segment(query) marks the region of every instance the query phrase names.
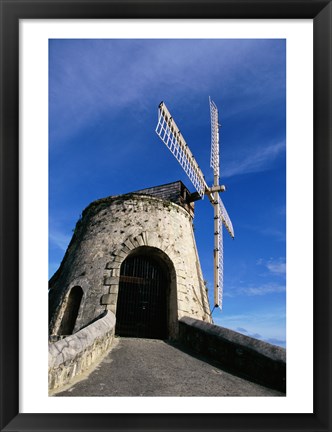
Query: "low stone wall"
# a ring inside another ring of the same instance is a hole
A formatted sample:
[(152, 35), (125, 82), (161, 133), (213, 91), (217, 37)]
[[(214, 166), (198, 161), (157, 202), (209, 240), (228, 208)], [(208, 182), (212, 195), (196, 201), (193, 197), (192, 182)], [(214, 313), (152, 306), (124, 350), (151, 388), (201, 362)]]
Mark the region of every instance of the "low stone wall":
[(179, 319), (179, 341), (184, 345), (203, 355), (207, 356), (232, 372), (268, 387), (276, 389), (286, 393), (286, 350), (282, 348), (241, 334), (231, 330), (187, 317)]
[(54, 343), (49, 343), (49, 362), (48, 366), (49, 382), (49, 390), (54, 390), (59, 389), (69, 383), (74, 377), (79, 375), (86, 371), (108, 351), (111, 346), (113, 340), (115, 328), (115, 316), (112, 312), (108, 311), (106, 315), (74, 334), (60, 340)]

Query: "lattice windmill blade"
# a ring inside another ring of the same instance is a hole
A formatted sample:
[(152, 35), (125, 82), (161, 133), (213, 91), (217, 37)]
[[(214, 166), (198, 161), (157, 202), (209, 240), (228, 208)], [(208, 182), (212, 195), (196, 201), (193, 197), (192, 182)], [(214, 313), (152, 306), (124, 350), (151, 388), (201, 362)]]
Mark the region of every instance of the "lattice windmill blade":
[(234, 232), (231, 220), (219, 195), (218, 190), (225, 190), (225, 188), (219, 185), (220, 170), (219, 147), (219, 127), (218, 110), (216, 105), (209, 97), (211, 122), (211, 159), (210, 164), (213, 170), (214, 176), (214, 182), (212, 190), (215, 190), (214, 194), (211, 194), (209, 198), (214, 207), (214, 241), (215, 245), (214, 250), (214, 299), (215, 305), (222, 309), (223, 291), (223, 236), (222, 225), (224, 224), (230, 234), (234, 239)]
[(218, 114), (218, 110), (214, 102), (209, 98), (210, 107), (211, 125), (211, 152), (210, 165), (214, 172), (214, 176), (217, 176), (217, 180), (213, 183), (218, 184), (220, 173), (219, 149), (219, 131)]
[(222, 309), (223, 297), (223, 231), (223, 224), (233, 239), (234, 237), (234, 231), (233, 226), (228, 214), (222, 201), (218, 193), (214, 193), (218, 196), (214, 203), (215, 221), (215, 238), (214, 261), (214, 298), (215, 306), (219, 306), (220, 309)]
[(232, 223), (224, 205), (218, 193), (218, 204), (220, 208), (220, 216), (225, 226), (232, 238), (234, 238), (234, 231)]
[(214, 304), (219, 306), (220, 309), (222, 309), (223, 297), (223, 236), (222, 219), (220, 216), (218, 219), (218, 231), (216, 239), (215, 250), (215, 263), (216, 263), (214, 271), (214, 283), (215, 287), (214, 292)]
[(178, 161), (186, 173), (202, 199), (208, 188), (204, 178), (203, 174), (190, 150), (173, 118), (165, 105), (162, 101), (159, 106), (158, 121), (156, 129), (156, 133), (168, 148)]

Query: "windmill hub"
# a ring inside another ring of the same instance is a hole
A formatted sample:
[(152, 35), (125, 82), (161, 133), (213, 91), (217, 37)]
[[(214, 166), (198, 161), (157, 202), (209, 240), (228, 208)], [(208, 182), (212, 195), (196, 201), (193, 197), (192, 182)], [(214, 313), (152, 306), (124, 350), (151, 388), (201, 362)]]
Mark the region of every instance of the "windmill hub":
[(212, 186), (210, 189), (210, 190), (212, 193), (217, 192), (225, 192), (226, 190), (226, 186), (224, 185), (218, 185), (216, 186)]

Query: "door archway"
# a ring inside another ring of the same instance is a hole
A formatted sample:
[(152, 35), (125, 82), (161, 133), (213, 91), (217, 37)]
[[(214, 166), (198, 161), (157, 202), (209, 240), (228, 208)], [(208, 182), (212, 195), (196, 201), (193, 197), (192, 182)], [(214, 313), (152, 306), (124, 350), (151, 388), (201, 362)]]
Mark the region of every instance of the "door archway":
[(119, 288), (116, 313), (116, 334), (121, 336), (134, 337), (164, 339), (168, 338), (169, 301), (170, 291), (170, 276), (167, 266), (160, 257), (152, 255), (150, 248), (143, 247), (126, 258), (121, 265)]

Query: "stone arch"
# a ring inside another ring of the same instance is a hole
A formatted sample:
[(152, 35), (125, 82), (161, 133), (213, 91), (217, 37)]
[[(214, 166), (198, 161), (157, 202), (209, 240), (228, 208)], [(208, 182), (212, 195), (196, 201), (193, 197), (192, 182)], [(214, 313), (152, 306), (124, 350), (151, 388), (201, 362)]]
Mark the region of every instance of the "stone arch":
[(64, 334), (60, 332), (63, 319), (68, 303), (70, 294), (72, 289), (76, 286), (80, 287), (83, 293), (80, 305), (76, 319), (75, 328), (74, 326), (73, 333), (74, 333), (80, 329), (82, 325), (82, 317), (84, 313), (85, 302), (89, 292), (90, 286), (86, 278), (76, 278), (64, 289), (62, 297), (57, 310), (52, 321), (50, 323), (50, 334), (54, 336), (59, 336)]
[(69, 335), (73, 333), (84, 293), (81, 286), (75, 285), (69, 291), (67, 295), (67, 299), (66, 306), (63, 313), (59, 330), (59, 335)]
[(112, 310), (116, 315), (119, 291), (121, 267), (127, 258), (133, 258), (139, 256), (143, 256), (150, 257), (156, 264), (160, 266), (162, 270), (166, 275), (167, 279), (166, 298), (167, 331), (166, 332), (168, 338), (175, 338), (177, 335), (178, 322), (177, 301), (177, 292), (176, 273), (174, 265), (172, 261), (166, 253), (160, 249), (152, 246), (148, 246), (144, 244), (140, 245), (138, 244), (125, 251), (121, 250), (119, 254), (115, 255), (113, 261), (107, 263), (106, 268), (109, 273), (104, 279), (104, 283), (108, 288), (108, 294), (105, 294), (102, 298), (102, 303), (106, 304), (108, 309)]

